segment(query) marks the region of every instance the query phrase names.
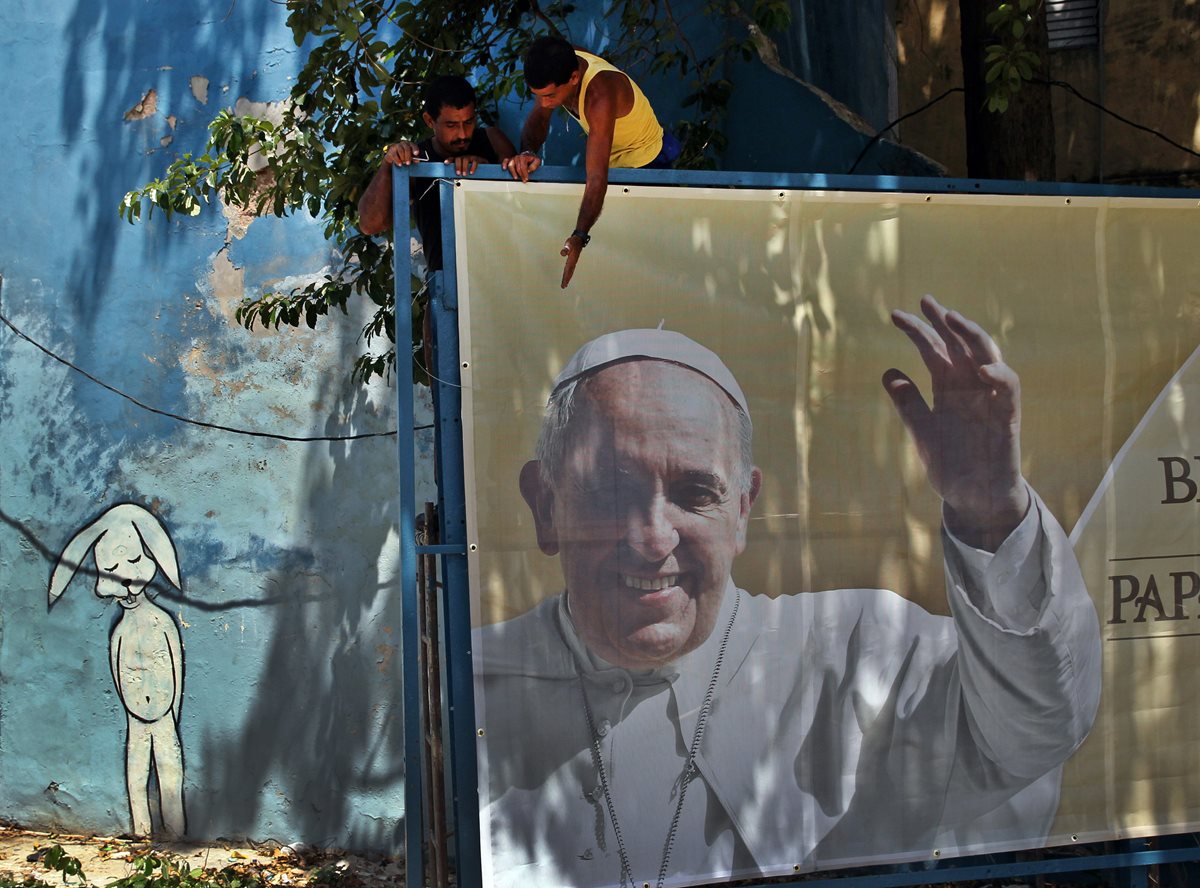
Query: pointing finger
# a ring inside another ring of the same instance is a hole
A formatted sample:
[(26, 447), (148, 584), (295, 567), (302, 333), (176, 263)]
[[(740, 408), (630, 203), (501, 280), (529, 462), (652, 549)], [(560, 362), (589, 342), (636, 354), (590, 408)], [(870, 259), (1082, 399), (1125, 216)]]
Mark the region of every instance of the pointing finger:
[(574, 271), (580, 255), (579, 251), (571, 249), (569, 241), (564, 246), (562, 253), (566, 258), (561, 284), (561, 288), (565, 289), (569, 284), (573, 276)]

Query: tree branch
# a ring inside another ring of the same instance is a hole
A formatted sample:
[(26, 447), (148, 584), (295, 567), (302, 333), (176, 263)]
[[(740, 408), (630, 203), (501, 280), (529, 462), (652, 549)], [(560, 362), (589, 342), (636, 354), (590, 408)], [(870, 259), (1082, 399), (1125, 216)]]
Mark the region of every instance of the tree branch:
[(732, 1), (727, 5), (731, 15), (745, 27), (755, 47), (756, 52), (761, 62), (774, 73), (792, 81), (808, 91), (821, 101), (841, 120), (864, 135), (873, 136), (875, 132), (866, 121), (848, 107), (823, 90), (800, 77), (781, 62), (777, 45), (741, 7), (738, 3)]

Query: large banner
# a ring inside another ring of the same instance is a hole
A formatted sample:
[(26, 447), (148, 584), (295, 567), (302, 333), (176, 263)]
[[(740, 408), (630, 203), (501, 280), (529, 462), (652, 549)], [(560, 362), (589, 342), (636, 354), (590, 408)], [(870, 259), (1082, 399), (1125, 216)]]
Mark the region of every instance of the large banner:
[(1200, 213), (1193, 201), (834, 193), (613, 186), (569, 289), (560, 289), (562, 241), (574, 226), (581, 186), (460, 182), (455, 199), (482, 840), (484, 884), (535, 886), (679, 885), (1199, 828), (1200, 780), (1193, 758), (1200, 732), (1200, 373)]

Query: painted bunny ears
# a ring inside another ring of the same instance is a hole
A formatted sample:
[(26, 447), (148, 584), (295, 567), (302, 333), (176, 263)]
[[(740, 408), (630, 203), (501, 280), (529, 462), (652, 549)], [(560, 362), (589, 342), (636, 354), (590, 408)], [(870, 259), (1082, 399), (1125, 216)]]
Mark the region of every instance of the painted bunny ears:
[(156, 516), (140, 505), (129, 503), (122, 503), (109, 508), (93, 522), (78, 532), (70, 541), (60, 555), (51, 577), (48, 592), (48, 606), (52, 606), (62, 595), (89, 553), (101, 537), (112, 529), (123, 526), (132, 527), (142, 544), (169, 582), (176, 588), (181, 588), (176, 550), (166, 529)]

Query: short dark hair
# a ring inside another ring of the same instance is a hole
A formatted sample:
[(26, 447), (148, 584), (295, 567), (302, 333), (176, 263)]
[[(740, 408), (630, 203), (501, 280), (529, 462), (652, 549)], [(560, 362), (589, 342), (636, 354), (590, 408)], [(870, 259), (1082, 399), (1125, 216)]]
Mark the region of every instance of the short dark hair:
[(460, 109), (476, 102), (475, 90), (465, 77), (454, 75), (445, 75), (439, 77), (430, 84), (426, 91), (423, 111), (436, 121), (443, 106), (448, 106), (454, 109)]
[(536, 39), (527, 50), (524, 62), (524, 74), (527, 85), (533, 89), (540, 89), (552, 84), (558, 86), (566, 83), (579, 64), (574, 49), (570, 43), (560, 37), (547, 35)]

